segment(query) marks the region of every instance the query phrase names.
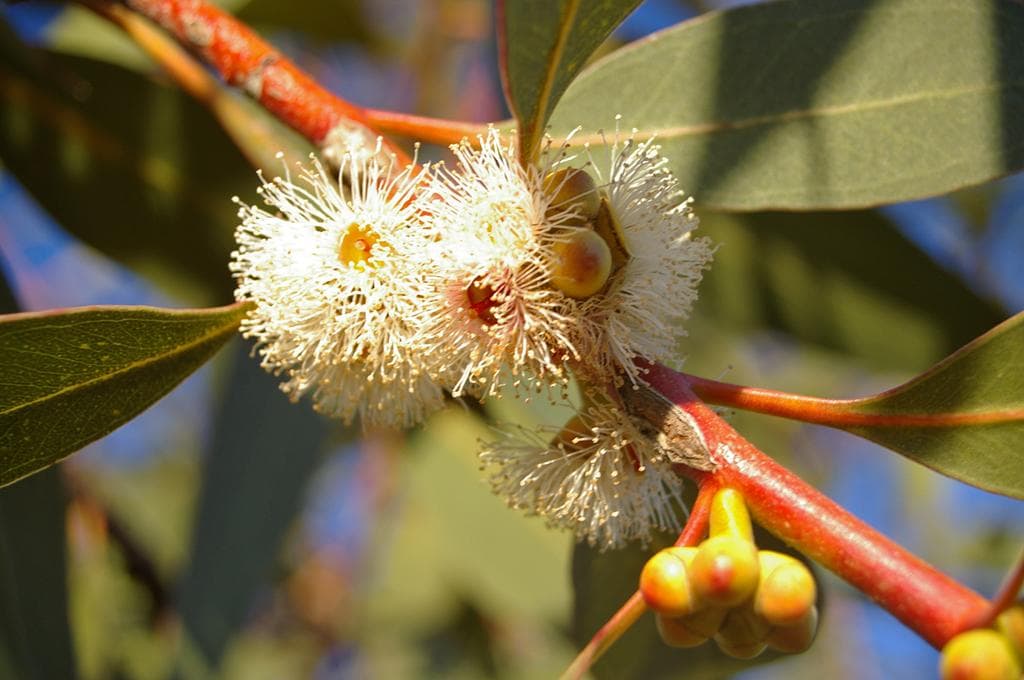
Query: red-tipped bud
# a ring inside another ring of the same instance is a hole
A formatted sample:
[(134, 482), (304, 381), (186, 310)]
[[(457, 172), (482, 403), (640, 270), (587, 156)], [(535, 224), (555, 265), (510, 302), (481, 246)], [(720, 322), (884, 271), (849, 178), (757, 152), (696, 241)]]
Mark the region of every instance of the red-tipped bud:
[(774, 626), (788, 626), (796, 623), (806, 616), (815, 603), (816, 595), (816, 585), (812, 574), (804, 564), (791, 556), (771, 551), (761, 550), (759, 554), (760, 570), (760, 577), (754, 602), (754, 610), (770, 624)]
[(570, 297), (579, 298), (588, 297), (600, 291), (608, 281), (612, 267), (612, 256), (606, 241), (594, 231), (580, 230), (570, 235), (566, 240), (557, 242), (553, 246), (554, 260), (551, 272), (551, 282), (553, 286)]
[(543, 188), (549, 199), (549, 212), (575, 211), (578, 222), (582, 224), (594, 219), (597, 215), (601, 199), (596, 184), (593, 179), (586, 171), (570, 168), (561, 168), (548, 174), (543, 180)]
[(669, 548), (660, 551), (648, 560), (640, 574), (640, 590), (648, 606), (656, 612), (671, 617), (678, 617), (690, 614), (697, 608), (688, 575), (686, 551), (695, 551), (695, 548)]
[(990, 629), (977, 629), (961, 633), (948, 642), (942, 651), (940, 666), (942, 680), (1020, 680), (1021, 668), (1008, 640), (1002, 634)]
[(816, 606), (812, 606), (805, 616), (797, 622), (787, 626), (780, 626), (773, 629), (769, 634), (766, 640), (770, 647), (780, 652), (794, 654), (806, 651), (811, 645), (816, 635), (818, 623), (818, 612)]
[(679, 648), (688, 648), (698, 646), (707, 640), (708, 636), (688, 629), (685, 618), (675, 618), (667, 617), (661, 614), (657, 614), (656, 623), (659, 634), (665, 644)]
[(752, 542), (732, 536), (723, 535), (710, 538), (700, 545), (690, 571), (690, 577), (695, 591), (702, 600), (715, 605), (730, 607), (743, 603), (754, 595), (759, 579), (759, 566), (756, 548)]

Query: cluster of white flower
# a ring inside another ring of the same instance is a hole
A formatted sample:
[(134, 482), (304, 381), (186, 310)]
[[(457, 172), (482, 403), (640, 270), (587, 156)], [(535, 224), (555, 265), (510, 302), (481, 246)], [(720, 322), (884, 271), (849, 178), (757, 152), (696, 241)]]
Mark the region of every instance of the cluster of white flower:
[[(399, 166), (382, 154), (355, 150), (340, 155), (340, 176), (330, 175), (318, 161), (262, 184), (260, 191), (270, 211), (242, 204), (231, 269), (238, 283), (237, 300), (254, 303), (241, 329), (256, 341), (263, 367), (286, 378), (281, 388), (295, 400), (308, 393), (319, 411), (347, 422), (358, 416), (365, 427), (408, 427), (444, 405), (444, 393), (485, 397), (511, 384), (516, 390), (564, 393), (571, 372), (587, 384), (603, 387), (643, 383), (634, 360), (671, 361), (700, 278), (713, 253), (708, 241), (691, 237), (697, 221), (652, 142), (615, 141), (605, 164), (589, 154), (584, 170), (572, 169), (565, 151), (549, 152), (540, 166), (520, 164), (514, 142), (493, 129), (475, 141), (454, 145), (455, 166)], [(494, 445), (482, 457), (496, 469), (492, 485), (516, 505), (605, 548), (670, 525), (666, 508), (678, 495), (678, 480), (625, 415), (608, 405), (584, 409), (568, 440)]]

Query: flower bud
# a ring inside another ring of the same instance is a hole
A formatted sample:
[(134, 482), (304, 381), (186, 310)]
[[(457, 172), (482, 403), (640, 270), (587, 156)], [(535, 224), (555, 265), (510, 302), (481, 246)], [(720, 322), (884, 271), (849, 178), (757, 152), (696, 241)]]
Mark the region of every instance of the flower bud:
[(808, 612), (798, 621), (789, 625), (776, 627), (769, 633), (766, 640), (770, 647), (780, 652), (793, 654), (805, 651), (810, 647), (816, 635), (818, 623), (818, 611), (816, 606), (812, 606)]
[(612, 268), (612, 259), (611, 252), (605, 240), (594, 231), (579, 230), (569, 236), (566, 240), (555, 243), (552, 248), (555, 257), (551, 273), (551, 282), (553, 286), (570, 297), (579, 298), (589, 297), (602, 289), (607, 282)]
[(548, 195), (550, 208), (559, 211), (575, 211), (577, 216), (577, 223), (582, 224), (593, 220), (597, 215), (601, 200), (596, 184), (591, 176), (586, 171), (572, 168), (560, 168), (550, 173), (544, 178), (543, 185), (544, 192)]
[(815, 603), (816, 589), (814, 578), (808, 568), (798, 560), (788, 555), (762, 549), (759, 553), (760, 577), (754, 601), (754, 611), (773, 626), (788, 626), (796, 623), (806, 616)]
[(672, 617), (680, 617), (691, 613), (697, 608), (687, 571), (687, 565), (684, 550), (696, 552), (694, 548), (669, 548), (660, 551), (648, 560), (640, 574), (640, 590), (648, 606), (657, 613)]
[(689, 629), (684, 618), (673, 618), (660, 614), (656, 614), (656, 623), (659, 634), (664, 643), (670, 646), (680, 648), (688, 648), (697, 646), (708, 640), (707, 636)]
[(700, 598), (712, 604), (729, 607), (739, 605), (753, 596), (758, 585), (759, 575), (758, 551), (752, 542), (733, 536), (722, 535), (710, 538), (700, 545), (690, 570), (690, 578), (695, 591)]
[(730, 656), (739, 659), (752, 659), (758, 656), (765, 650), (767, 646), (765, 642), (745, 643), (735, 643), (716, 636), (715, 641), (721, 651)]
[(1024, 661), (1024, 604), (1019, 603), (1002, 612), (996, 620), (996, 629), (1007, 638), (1020, 661)]
[(727, 608), (714, 606), (703, 606), (699, 610), (690, 615), (677, 620), (680, 624), (693, 633), (701, 636), (705, 638), (711, 638), (717, 633), (729, 611)]
[(975, 629), (957, 635), (944, 646), (941, 657), (940, 670), (942, 680), (1020, 680), (1021, 668), (1006, 637), (991, 629)]
[(753, 538), (752, 524), (743, 497), (739, 491), (729, 488), (723, 488), (716, 493), (712, 500), (709, 519), (709, 535), (713, 537), (721, 535), (733, 536), (752, 542)]
[(759, 643), (764, 643), (773, 626), (754, 612), (752, 607), (748, 604), (729, 611), (715, 637), (716, 641), (724, 641), (732, 646), (747, 647)]

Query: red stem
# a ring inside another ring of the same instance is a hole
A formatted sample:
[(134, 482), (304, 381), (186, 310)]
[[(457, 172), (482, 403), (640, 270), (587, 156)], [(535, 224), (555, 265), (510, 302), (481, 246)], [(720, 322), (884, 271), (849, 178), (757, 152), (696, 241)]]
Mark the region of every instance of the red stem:
[[(186, 46), (197, 53), (229, 83), (242, 88), (272, 114), (317, 145), (322, 145), (329, 132), (341, 125), (348, 125), (372, 138), (378, 134), (369, 127), (365, 111), (327, 91), (242, 23), (229, 14), (203, 0), (124, 0), (129, 7), (161, 25)], [(407, 158), (399, 149), (391, 148), (402, 157)]]
[(717, 466), (713, 476), (724, 486), (735, 488), (742, 493), (753, 515), (761, 525), (789, 544), (797, 548), (866, 594), (933, 645), (940, 648), (953, 636), (975, 624), (989, 609), (988, 602), (978, 594), (940, 572), (861, 521), (758, 450), (697, 398), (683, 375), (661, 366), (652, 366), (647, 378), (649, 384), (695, 420), (707, 442), (713, 461)]
[(983, 617), (977, 622), (976, 627), (991, 626), (1001, 613), (1010, 607), (1013, 606), (1024, 582), (1024, 550), (1022, 550), (1016, 561), (1013, 569), (1007, 576), (997, 594), (993, 597), (990, 607)]
[(484, 124), (426, 117), (386, 110), (364, 109), (365, 121), (382, 133), (396, 135), (436, 144), (456, 144), (465, 139), (473, 141), (477, 135), (486, 134), (488, 126)]
[[(631, 596), (594, 635), (561, 676), (562, 680), (577, 680), (582, 677), (609, 647), (621, 637), (640, 617), (648, 609), (641, 593), (638, 589)], [(692, 546), (697, 544), (707, 531), (711, 502), (719, 486), (716, 480), (709, 475), (698, 479), (699, 488), (698, 493), (685, 525), (674, 545), (681, 546)]]
[(1024, 409), (1010, 409), (978, 412), (948, 413), (874, 413), (857, 410), (878, 400), (879, 396), (860, 399), (827, 399), (794, 394), (773, 390), (725, 383), (683, 373), (695, 394), (707, 402), (780, 417), (838, 428), (875, 427), (944, 427), (1001, 423), (1024, 419)]

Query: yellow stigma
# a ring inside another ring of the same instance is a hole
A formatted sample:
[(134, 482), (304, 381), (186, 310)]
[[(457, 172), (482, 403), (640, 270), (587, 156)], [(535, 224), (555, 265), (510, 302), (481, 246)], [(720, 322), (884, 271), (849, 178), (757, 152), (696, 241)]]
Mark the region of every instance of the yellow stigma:
[(338, 257), (342, 263), (362, 269), (371, 258), (374, 245), (377, 243), (377, 237), (370, 227), (352, 223), (347, 229), (338, 250)]

